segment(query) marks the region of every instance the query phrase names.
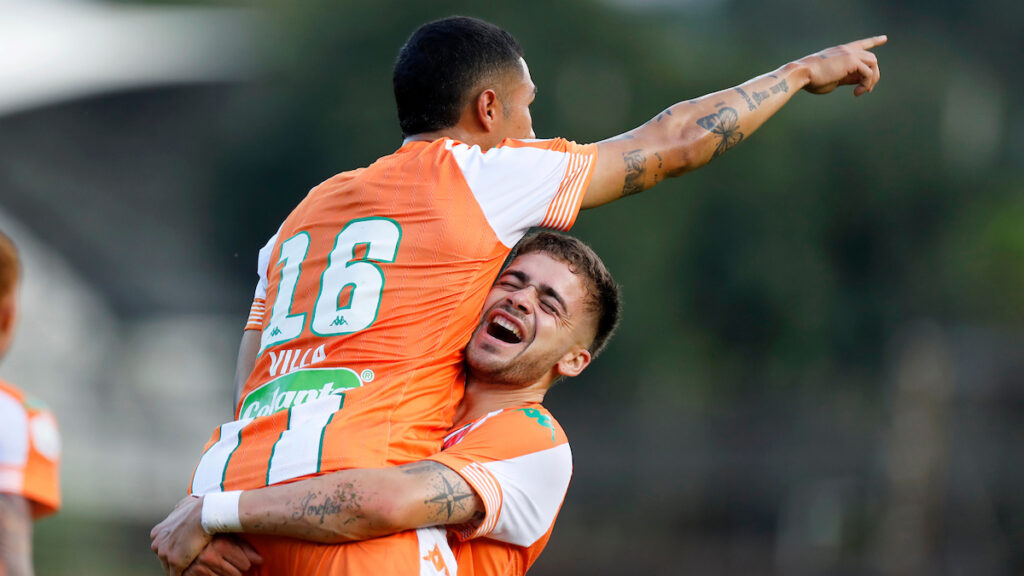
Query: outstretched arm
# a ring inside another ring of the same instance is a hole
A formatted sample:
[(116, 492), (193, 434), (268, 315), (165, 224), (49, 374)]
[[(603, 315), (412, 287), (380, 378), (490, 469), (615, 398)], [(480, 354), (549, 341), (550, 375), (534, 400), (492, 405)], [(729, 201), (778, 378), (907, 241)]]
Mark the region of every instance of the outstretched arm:
[(854, 95), (859, 96), (872, 90), (880, 79), (876, 56), (868, 50), (886, 43), (886, 36), (878, 36), (830, 48), (789, 63), (770, 73), (754, 78), (739, 86), (675, 104), (638, 128), (599, 143), (598, 165), (583, 202), (583, 208), (592, 208), (647, 189), (667, 178), (677, 176), (703, 166), (746, 139), (785, 104), (801, 89), (817, 94), (825, 94), (842, 85), (856, 85)]
[[(225, 496), (218, 494), (187, 498), (162, 522), (151, 531), (152, 547), (172, 575), (182, 574), (212, 537), (203, 527), (204, 507), (211, 532), (230, 531), (281, 536), (326, 543), (337, 543), (370, 538), (427, 526), (464, 523), (484, 514), (484, 503), (464, 479), (448, 467), (434, 461), (423, 461), (391, 468), (345, 470), (288, 484), (241, 492), (237, 506), (238, 524), (218, 527), (208, 520), (218, 514), (211, 505)], [(226, 510), (230, 517), (234, 510)]]

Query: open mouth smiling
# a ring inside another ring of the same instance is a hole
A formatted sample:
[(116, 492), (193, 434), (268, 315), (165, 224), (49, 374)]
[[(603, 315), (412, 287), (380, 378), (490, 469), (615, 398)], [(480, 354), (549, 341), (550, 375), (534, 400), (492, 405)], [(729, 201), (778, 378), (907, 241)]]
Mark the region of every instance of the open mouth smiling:
[(488, 324), (486, 330), (487, 334), (503, 342), (511, 344), (517, 344), (522, 342), (522, 331), (517, 325), (507, 318), (497, 315)]

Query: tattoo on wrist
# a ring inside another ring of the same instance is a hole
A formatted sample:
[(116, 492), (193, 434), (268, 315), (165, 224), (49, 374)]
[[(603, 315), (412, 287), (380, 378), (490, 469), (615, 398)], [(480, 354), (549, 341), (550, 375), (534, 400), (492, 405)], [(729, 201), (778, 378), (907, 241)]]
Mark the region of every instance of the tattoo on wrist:
[(744, 134), (739, 130), (737, 110), (726, 106), (717, 112), (696, 120), (698, 125), (719, 137), (712, 159), (720, 156), (743, 140)]
[(666, 109), (656, 117), (656, 122), (661, 122), (664, 116), (671, 116), (673, 115), (671, 111), (671, 109)]
[(750, 111), (753, 111), (757, 108), (754, 102), (742, 88), (738, 87), (734, 89), (743, 97), (747, 104)]
[(626, 171), (624, 184), (622, 192), (622, 196), (628, 196), (643, 191), (643, 179), (646, 169), (646, 157), (640, 149), (623, 152), (623, 157), (626, 167)]

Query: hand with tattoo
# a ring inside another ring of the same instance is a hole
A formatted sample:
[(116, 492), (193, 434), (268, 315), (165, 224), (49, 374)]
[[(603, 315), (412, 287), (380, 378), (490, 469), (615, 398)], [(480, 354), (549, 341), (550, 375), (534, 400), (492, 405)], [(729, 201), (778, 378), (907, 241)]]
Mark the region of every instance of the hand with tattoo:
[(809, 81), (803, 89), (815, 94), (827, 94), (842, 85), (857, 85), (853, 92), (856, 97), (871, 91), (881, 78), (876, 56), (868, 50), (884, 44), (888, 39), (884, 35), (864, 39), (833, 47), (800, 59), (798, 63), (806, 67), (810, 74)]

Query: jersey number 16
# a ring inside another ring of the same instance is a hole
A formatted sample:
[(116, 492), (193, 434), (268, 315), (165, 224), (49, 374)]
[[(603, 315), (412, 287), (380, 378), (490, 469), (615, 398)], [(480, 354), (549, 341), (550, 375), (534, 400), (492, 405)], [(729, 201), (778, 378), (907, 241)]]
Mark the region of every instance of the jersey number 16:
[[(377, 317), (385, 281), (383, 271), (376, 263), (389, 263), (395, 260), (402, 234), (397, 222), (386, 217), (351, 220), (337, 236), (334, 247), (328, 256), (328, 263), (320, 278), (319, 291), (311, 316), (310, 327), (313, 334), (326, 337), (354, 333), (372, 325)], [(269, 322), (262, 332), (260, 355), (268, 348), (297, 338), (306, 327), (307, 313), (292, 313), (295, 291), (310, 244), (309, 232), (300, 232), (281, 242), (278, 263), (281, 269), (277, 295), (272, 308)], [(348, 303), (343, 306), (339, 305), (341, 294), (350, 287)], [(357, 260), (356, 253), (360, 246), (365, 246), (365, 254)]]

